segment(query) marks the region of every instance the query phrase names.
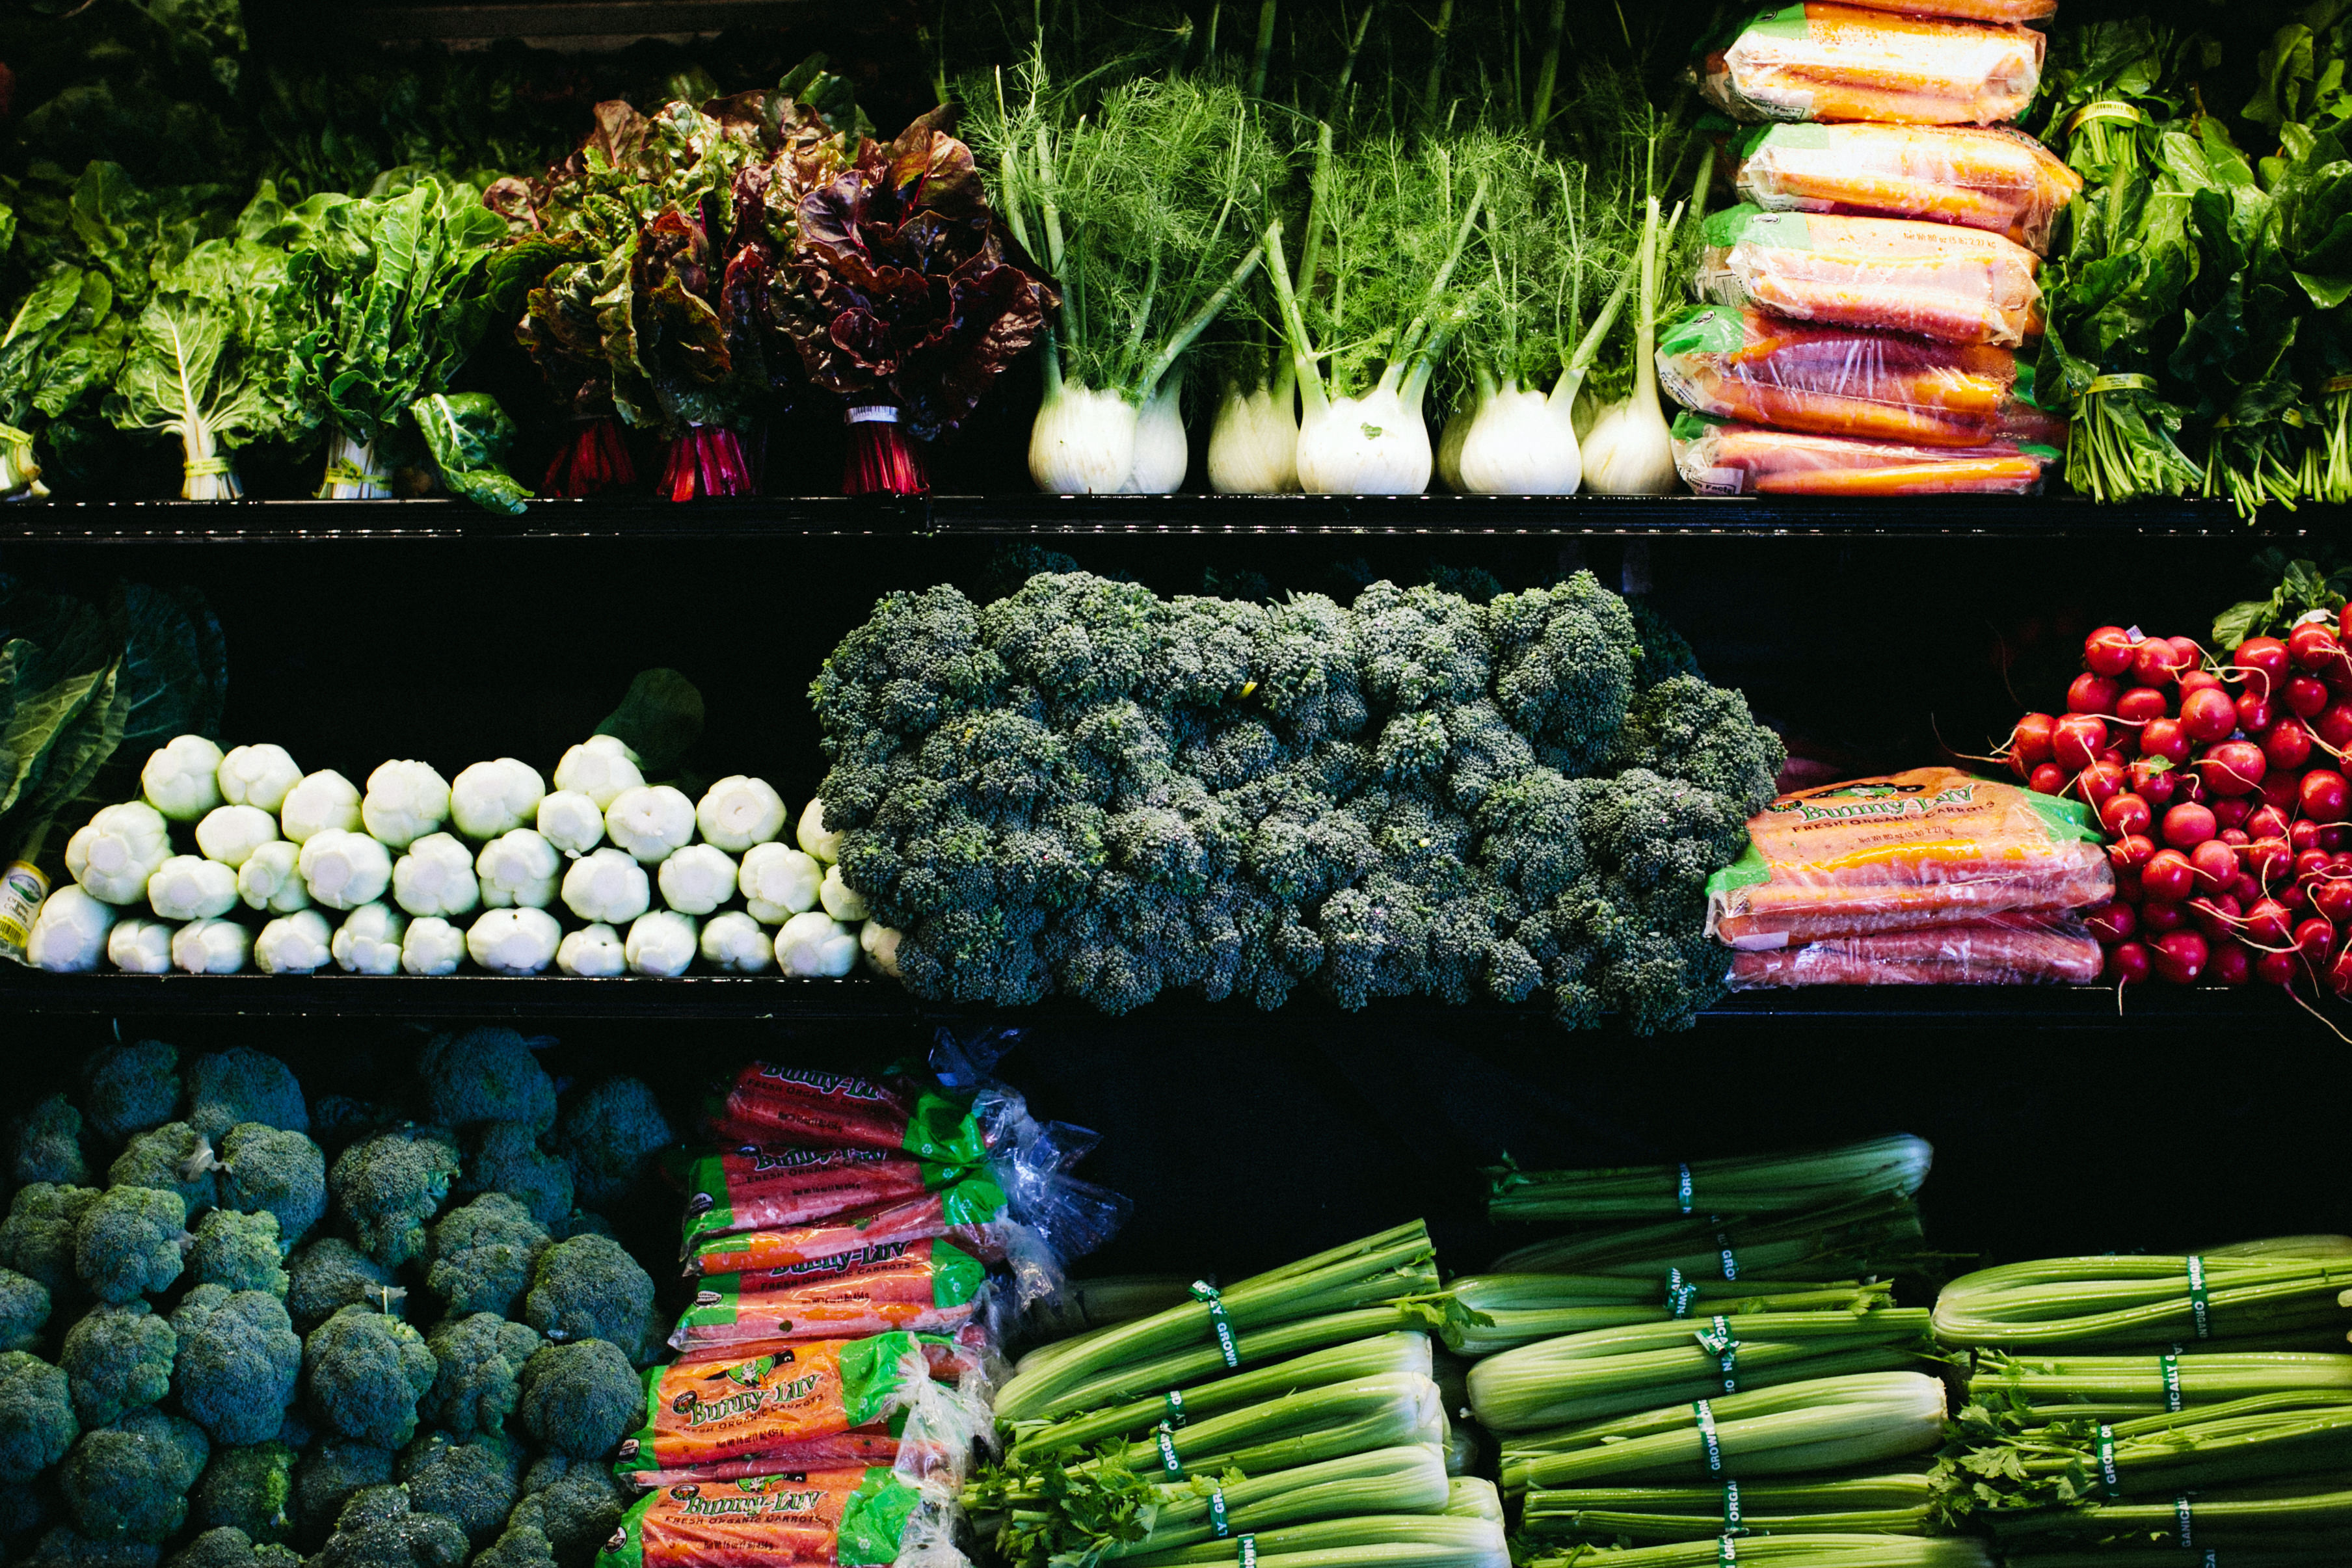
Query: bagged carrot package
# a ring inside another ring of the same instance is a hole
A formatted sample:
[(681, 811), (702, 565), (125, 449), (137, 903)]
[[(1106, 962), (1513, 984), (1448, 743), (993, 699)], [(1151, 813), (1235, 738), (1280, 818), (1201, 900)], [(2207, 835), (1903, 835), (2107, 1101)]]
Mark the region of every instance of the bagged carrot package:
[(689, 1249), (705, 1238), (803, 1224), (834, 1215), (919, 1197), (944, 1187), (967, 1173), (968, 1166), (933, 1163), (868, 1147), (804, 1147), (751, 1145), (710, 1153), (694, 1160), (688, 1170), (684, 1242)]
[(1833, 785), (1780, 798), (1751, 820), (1748, 851), (1710, 880), (1706, 930), (1737, 949), (1762, 951), (1820, 939), (1910, 929), (2002, 914), (2073, 911), (2106, 902), (2115, 894), (2113, 874), (2088, 805), (1938, 766)]
[(1810, 2), (1776, 5), (1748, 16), (1708, 45), (1696, 74), (1703, 95), (1728, 114), (1748, 120), (1870, 121), (1916, 125), (1995, 124), (2017, 119), (2035, 96), (2045, 47), (2043, 34), (2015, 23), (1901, 14), (1897, 8)]
[(2016, 346), (2042, 329), (2041, 291), (2035, 278), (2039, 260), (2031, 251), (1999, 235), (1952, 225), (1902, 219), (1765, 211), (1743, 203), (1707, 217), (1702, 230), (1703, 249), (1695, 283), (1703, 298), (1726, 305), (1749, 307), (1820, 325), (1908, 332), (1950, 343)]
[(951, 1500), (937, 1487), (910, 1481), (887, 1468), (778, 1471), (720, 1480), (684, 1481), (656, 1489), (633, 1504), (596, 1560), (599, 1568), (951, 1568), (966, 1561), (951, 1542)]
[(956, 1095), (911, 1077), (895, 1075), (889, 1082), (853, 1075), (754, 1061), (741, 1070), (729, 1086), (707, 1104), (704, 1117), (711, 1134), (729, 1144), (832, 1148), (866, 1148), (943, 1165), (974, 1165), (987, 1155), (986, 1139), (968, 1095)]
[(1692, 308), (1663, 330), (1656, 347), (1661, 386), (1683, 407), (1722, 419), (1828, 435), (1863, 437), (1930, 446), (1979, 446), (2006, 438), (2063, 447), (2066, 423), (2032, 402), (2032, 367), (2010, 350), (1985, 345), (1942, 343), (1912, 336), (1788, 320), (1754, 309), (1714, 305)]
[(740, 1345), (812, 1336), (835, 1337), (905, 1329), (941, 1333), (961, 1328), (979, 1313), (988, 1267), (981, 1259), (941, 1237), (910, 1241), (877, 1242), (838, 1256), (749, 1272), (705, 1277), (693, 1305), (681, 1317), (668, 1343), (681, 1353), (695, 1355), (727, 1353)]
[(2056, 446), (2001, 440), (1974, 446), (1927, 446), (1897, 442), (1807, 434), (1727, 422), (1685, 411), (1670, 429), (1670, 444), (1678, 473), (1696, 493), (1706, 495), (1794, 495), (1876, 497), (1939, 494), (2023, 494), (2038, 492), (2062, 454)]
[(1742, 950), (1735, 954), (1729, 977), (1733, 988), (1829, 985), (1890, 985), (2090, 984), (2098, 977), (2105, 956), (2095, 936), (2076, 920), (2055, 915), (2003, 915), (1905, 930), (1823, 938), (1776, 949)]
[(2083, 178), (2033, 139), (2009, 128), (1843, 123), (1769, 125), (1751, 131), (1745, 139), (1734, 182), (1742, 199), (1765, 209), (1889, 216), (1954, 224), (2002, 235), (2039, 255), (2046, 255), (2055, 216), (2082, 187)]

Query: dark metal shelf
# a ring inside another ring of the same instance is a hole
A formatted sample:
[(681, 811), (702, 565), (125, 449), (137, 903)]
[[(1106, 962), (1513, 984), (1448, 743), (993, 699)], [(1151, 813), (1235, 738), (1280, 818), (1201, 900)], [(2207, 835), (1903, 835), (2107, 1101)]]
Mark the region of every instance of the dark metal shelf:
[(1957, 497), (1864, 500), (1663, 497), (1379, 497), (1183, 495), (1142, 497), (776, 497), (673, 505), (641, 497), (533, 502), (520, 517), (499, 517), (453, 500), (74, 503), (10, 507), (0, 514), (0, 546), (322, 545), (435, 541), (538, 541), (641, 538), (713, 540), (932, 536), (949, 538), (1393, 536), (1502, 536), (1963, 539), (2134, 538), (2296, 539), (2352, 527), (2352, 508), (2311, 505), (2291, 513), (2273, 511), (2251, 527), (2222, 503), (2182, 500), (2105, 507), (2076, 499)]

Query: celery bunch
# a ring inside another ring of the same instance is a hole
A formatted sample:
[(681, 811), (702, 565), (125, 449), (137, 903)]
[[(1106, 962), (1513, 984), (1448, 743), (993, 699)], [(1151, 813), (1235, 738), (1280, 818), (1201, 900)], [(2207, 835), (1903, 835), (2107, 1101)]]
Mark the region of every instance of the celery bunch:
[(1595, 1487), (1530, 1491), (1522, 1507), (1523, 1530), (1530, 1542), (1654, 1543), (1710, 1541), (1722, 1535), (1736, 1518), (1739, 1529), (1768, 1534), (1834, 1533), (1924, 1534), (1932, 1516), (1932, 1490), (1925, 1468), (1856, 1476), (1699, 1486)]

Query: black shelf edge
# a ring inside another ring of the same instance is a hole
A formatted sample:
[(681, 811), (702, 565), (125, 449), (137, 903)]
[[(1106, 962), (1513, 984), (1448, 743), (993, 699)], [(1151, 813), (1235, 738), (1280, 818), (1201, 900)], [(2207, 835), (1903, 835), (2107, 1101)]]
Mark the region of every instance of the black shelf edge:
[(497, 516), (456, 500), (38, 503), (0, 508), (0, 547), (324, 545), (440, 541), (554, 541), (571, 539), (757, 540), (761, 538), (952, 538), (1393, 536), (1579, 537), (1881, 539), (2209, 538), (2281, 542), (2352, 527), (2352, 507), (2311, 504), (2291, 513), (2273, 510), (2250, 526), (2221, 502), (2170, 501), (2102, 507), (2081, 499), (1954, 496), (1873, 500), (1676, 497), (1388, 497), (1179, 495), (1108, 497), (763, 497), (677, 505), (642, 497), (530, 502), (520, 517)]

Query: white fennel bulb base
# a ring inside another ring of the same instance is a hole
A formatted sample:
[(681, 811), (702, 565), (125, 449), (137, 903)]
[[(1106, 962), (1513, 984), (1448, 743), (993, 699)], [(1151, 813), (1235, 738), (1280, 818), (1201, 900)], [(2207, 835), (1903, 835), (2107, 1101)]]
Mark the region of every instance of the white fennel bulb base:
[(1181, 486), (1189, 465), (1189, 445), (1179, 406), (1180, 378), (1171, 374), (1137, 416), (1130, 473), (1118, 489), (1125, 494), (1171, 494)]
[(1457, 488), (1465, 493), (1489, 495), (1569, 495), (1576, 492), (1584, 476), (1584, 465), (1568, 400), (1555, 401), (1543, 392), (1507, 384), (1483, 399), (1466, 429), (1459, 450)]
[(1297, 465), (1298, 428), (1292, 394), (1286, 390), (1280, 400), (1264, 384), (1247, 392), (1229, 387), (1213, 423), (1206, 455), (1207, 473), (1212, 490), (1221, 494), (1293, 494), (1299, 489)]
[(1301, 423), (1297, 449), (1297, 468), (1301, 489), (1309, 494), (1372, 495), (1420, 494), (1427, 487), (1433, 467), (1433, 452), (1423, 420), (1399, 392), (1383, 384), (1361, 397), (1333, 397), (1322, 410), (1310, 409)]
[(1073, 382), (1066, 382), (1049, 390), (1034, 421), (1029, 450), (1029, 472), (1041, 491), (1049, 494), (1108, 494), (1119, 492), (1134, 469), (1139, 411), (1115, 392), (1093, 390)]
[(330, 435), (324, 476), (318, 498), (328, 500), (391, 498), (390, 476), (376, 470), (373, 443), (359, 442), (339, 429)]
[(1470, 432), (1486, 400), (1483, 394), (1477, 398), (1456, 405), (1442, 426), (1434, 455), (1436, 478), (1449, 491), (1458, 494), (1469, 493), (1462, 470), (1462, 454)]
[(1594, 421), (1583, 444), (1585, 489), (1590, 493), (1611, 495), (1664, 495), (1677, 489), (1678, 475), (1673, 460), (1669, 426), (1658, 404), (1654, 392), (1637, 387), (1633, 398), (1605, 407)]

